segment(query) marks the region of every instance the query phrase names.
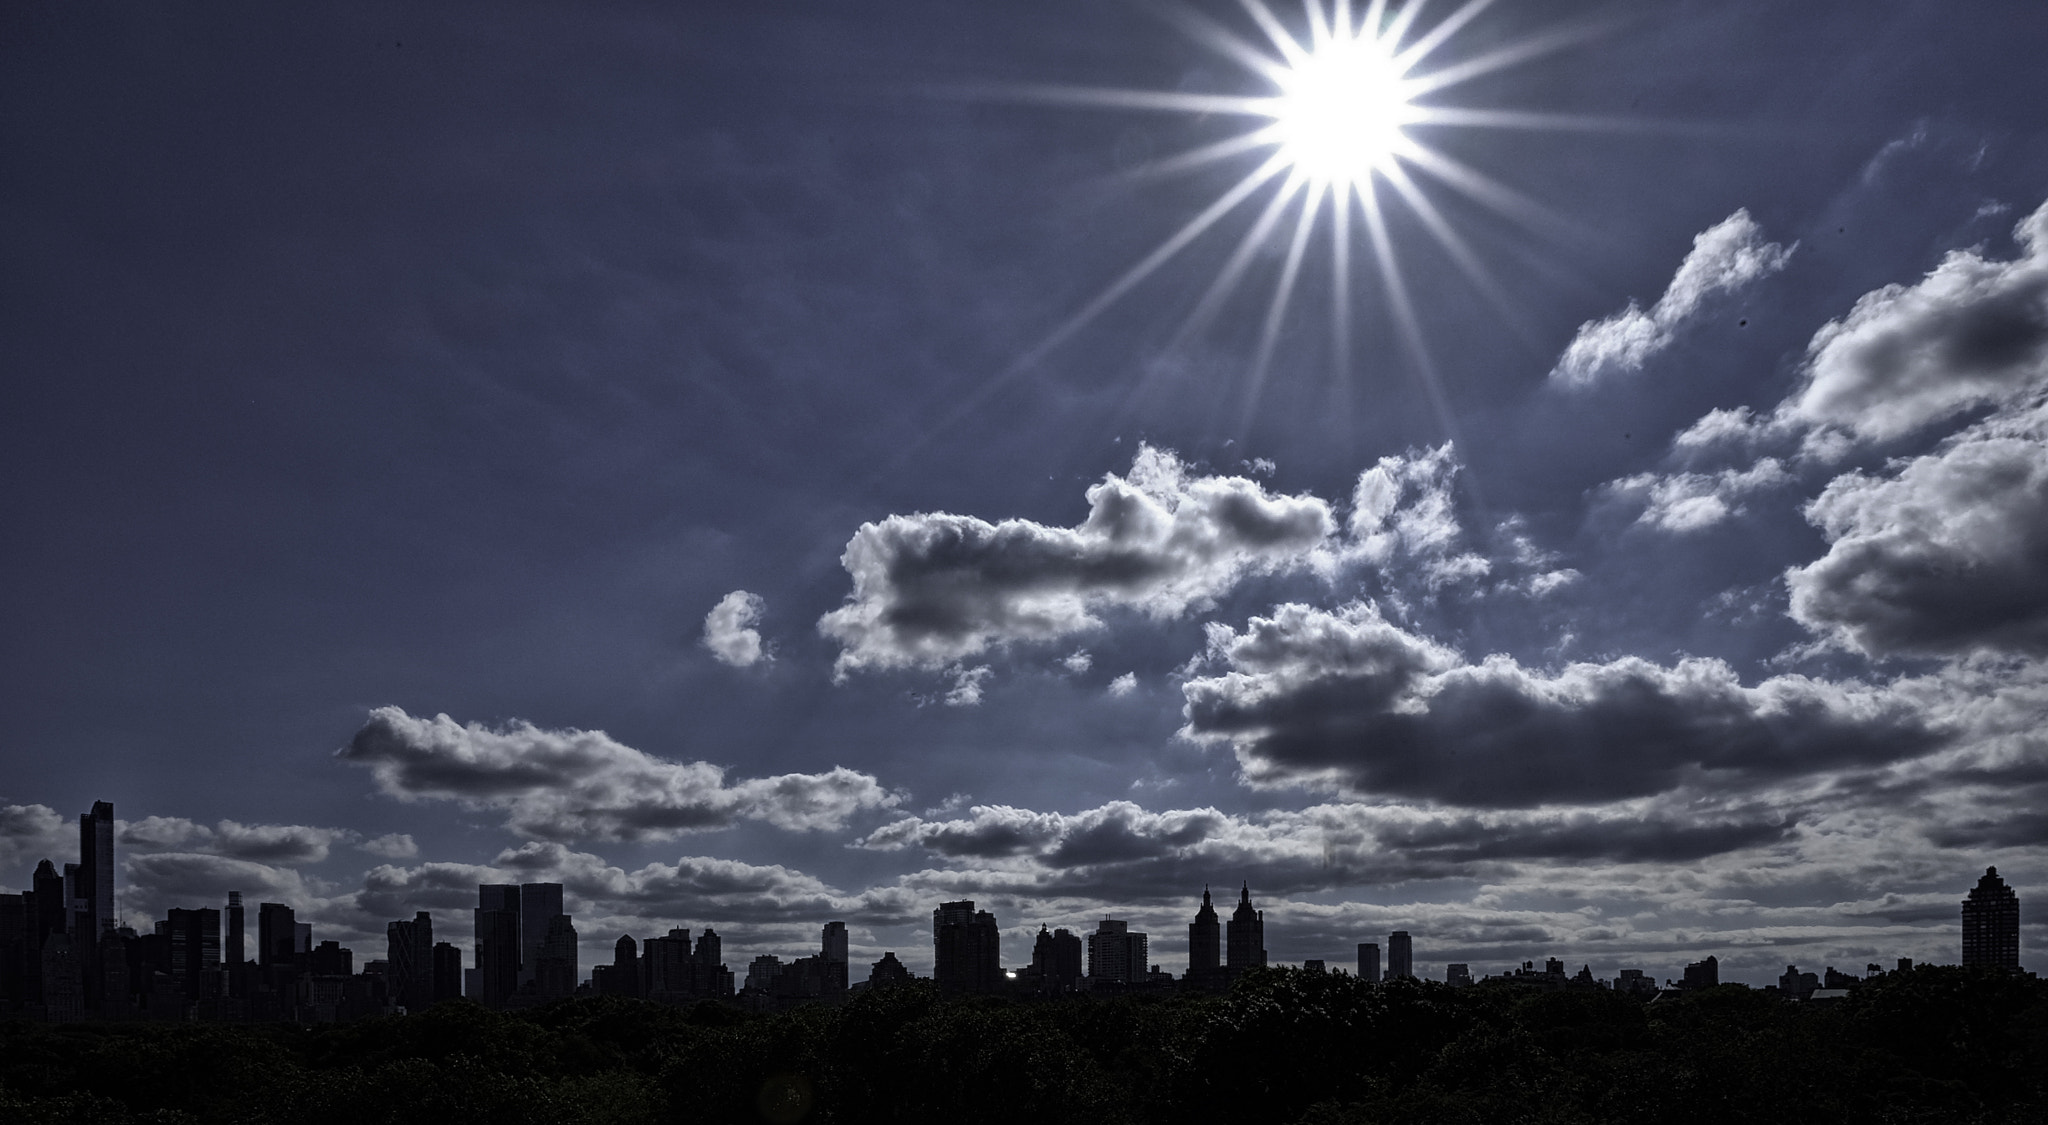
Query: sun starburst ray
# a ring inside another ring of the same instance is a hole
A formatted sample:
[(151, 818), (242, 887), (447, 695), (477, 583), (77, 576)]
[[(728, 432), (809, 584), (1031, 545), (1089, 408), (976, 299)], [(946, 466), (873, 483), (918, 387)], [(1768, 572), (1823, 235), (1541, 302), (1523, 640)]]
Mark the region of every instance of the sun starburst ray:
[(1502, 69), (1581, 44), (1609, 30), (1605, 24), (1591, 24), (1540, 34), (1422, 75), (1406, 77), (1410, 97), (1420, 97)]
[(1319, 211), (1324, 188), (1313, 184), (1303, 197), (1298, 220), (1282, 269), (1281, 275), (1268, 308), (1249, 384), (1249, 398), (1254, 405), (1259, 396), (1282, 321), (1289, 306), (1305, 253)]
[(1514, 190), (1454, 159), (1420, 144), (1412, 144), (1401, 150), (1402, 157), (1465, 196), (1534, 232), (1544, 233), (1561, 241), (1601, 239), (1599, 233), (1569, 219), (1525, 195)]
[(1277, 84), (1288, 68), (1284, 60), (1277, 60), (1215, 20), (1178, 3), (1168, 3), (1156, 0), (1144, 4), (1146, 8), (1196, 42)]
[(1333, 185), (1332, 220), (1332, 366), (1340, 376), (1349, 367), (1351, 350), (1350, 315), (1350, 198), (1352, 191), (1350, 185)]
[(1299, 43), (1261, 0), (1238, 0), (1240, 5), (1267, 36), (1281, 54), (1289, 67), (1299, 66), (1308, 55)]
[(1025, 102), (1091, 108), (1173, 112), (1191, 114), (1213, 113), (1259, 117), (1273, 117), (1274, 99), (1267, 97), (1184, 93), (1186, 92), (1055, 85), (1012, 85), (981, 88), (984, 94)]
[(1169, 156), (1141, 163), (1119, 174), (1119, 179), (1134, 180), (1162, 177), (1193, 170), (1251, 151), (1277, 143), (1278, 128), (1275, 124)]
[(1092, 321), (1130, 290), (1148, 277), (1274, 176), (1287, 169), (1286, 163), (1277, 153), (1241, 180), (1157, 247), (1012, 366), (1015, 371), (1029, 366)]
[(1396, 49), (1427, 5), (1428, 0), (1415, 0), (1398, 9), (1383, 30), (1375, 32), (1368, 26), (1367, 32), (1391, 50)]
[(1312, 56), (1318, 52), (1330, 41), (1331, 33), (1324, 23), (1322, 7), (1319, 0), (1300, 0), (1309, 33), (1308, 53)]
[(1474, 128), (1500, 128), (1530, 131), (1628, 132), (1664, 132), (1676, 128), (1653, 121), (1601, 115), (1548, 113), (1537, 111), (1471, 109), (1449, 107), (1414, 107), (1414, 124)]
[(1306, 184), (1299, 175), (1290, 175), (1241, 239), (1232, 254), (1174, 337), (1170, 347), (1178, 348), (1202, 331), (1236, 288), (1255, 255), (1265, 244), (1290, 203)]
[(1396, 52), (1393, 60), (1397, 69), (1404, 74), (1419, 64), (1458, 31), (1492, 4), (1495, 0), (1468, 0), (1465, 4), (1441, 21), (1411, 45)]
[(1432, 409), (1445, 433), (1455, 439), (1455, 420), (1443, 393), (1404, 278), (1400, 269), (1396, 250), (1389, 235), (1376, 191), (1361, 189), (1360, 198), (1388, 306), (1402, 341), (1417, 369)]
[(1516, 333), (1527, 342), (1534, 343), (1534, 335), (1513, 303), (1464, 238), (1457, 233), (1436, 205), (1401, 167), (1394, 166), (1385, 177), (1470, 283), (1474, 285)]

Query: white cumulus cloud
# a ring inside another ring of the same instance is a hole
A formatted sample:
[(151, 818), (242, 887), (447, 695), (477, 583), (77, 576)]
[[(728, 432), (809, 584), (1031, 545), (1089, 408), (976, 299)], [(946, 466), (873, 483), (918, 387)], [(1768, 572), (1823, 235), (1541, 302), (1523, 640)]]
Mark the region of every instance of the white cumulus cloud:
[(1746, 210), (1740, 210), (1695, 237), (1693, 246), (1660, 299), (1646, 311), (1633, 302), (1619, 314), (1583, 324), (1549, 375), (1551, 383), (1569, 388), (1586, 388), (1604, 379), (1640, 371), (1650, 358), (1672, 345), (1681, 329), (1701, 312), (1709, 297), (1739, 289), (1784, 268), (1794, 249), (1768, 241)]
[(765, 609), (764, 598), (744, 590), (735, 590), (725, 596), (705, 615), (702, 643), (721, 662), (734, 667), (747, 667), (770, 658), (764, 647), (761, 636), (756, 627)]

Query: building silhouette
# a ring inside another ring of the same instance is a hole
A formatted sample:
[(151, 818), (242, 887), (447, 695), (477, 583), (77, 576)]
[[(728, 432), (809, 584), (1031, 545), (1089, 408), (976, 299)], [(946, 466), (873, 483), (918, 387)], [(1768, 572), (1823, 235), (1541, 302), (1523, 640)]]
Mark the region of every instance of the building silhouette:
[(76, 925), (70, 930), (79, 947), (85, 978), (85, 991), (87, 1004), (97, 1008), (102, 993), (101, 982), (102, 972), (98, 949), (101, 935), (117, 925), (113, 904), (114, 876), (113, 804), (96, 800), (90, 811), (79, 817), (80, 854), (75, 891)]
[(1995, 867), (1987, 867), (1986, 872), (1962, 903), (1962, 964), (1967, 967), (2014, 969), (2019, 968), (2019, 907), (2017, 895), (1998, 875)]
[(1687, 964), (1684, 970), (1680, 987), (1687, 990), (1696, 990), (1714, 987), (1719, 984), (1717, 957), (1710, 955), (1701, 961)]
[(1142, 984), (1148, 965), (1148, 935), (1129, 931), (1126, 921), (1105, 918), (1087, 939), (1088, 978), (1092, 987)]
[(473, 946), (476, 965), (476, 986), (471, 997), (487, 1007), (504, 1007), (517, 989), (519, 976), (521, 887), (513, 884), (480, 884), (478, 890), (478, 905), (473, 916)]
[(1004, 981), (1000, 960), (1000, 931), (992, 913), (977, 910), (972, 899), (941, 904), (933, 913), (934, 976), (941, 989), (950, 992), (995, 992)]
[(393, 921), (387, 924), (387, 953), (386, 984), (390, 1001), (411, 1011), (423, 1011), (433, 1003), (435, 991), (432, 923), (430, 913), (418, 911), (412, 921)]
[(164, 921), (158, 924), (158, 931), (168, 939), (169, 975), (175, 989), (188, 1001), (208, 999), (217, 994), (220, 942), (220, 912), (214, 908), (192, 909), (171, 908)]
[(1205, 886), (1200, 906), (1194, 919), (1189, 925), (1189, 957), (1188, 968), (1183, 979), (1194, 986), (1217, 987), (1227, 980), (1222, 963), (1222, 927), (1212, 902), (1209, 888)]
[(258, 911), (258, 958), (260, 966), (289, 966), (296, 962), (296, 921), (294, 908), (278, 903), (260, 903)]
[(432, 948), (433, 984), (432, 1001), (459, 999), (462, 995), (463, 967), (461, 949), (448, 941), (437, 941)]
[(882, 958), (872, 964), (867, 983), (870, 988), (889, 987), (908, 983), (914, 978), (896, 957), (892, 950), (884, 954)]
[(1412, 942), (1409, 933), (1404, 930), (1396, 930), (1389, 935), (1387, 951), (1388, 955), (1387, 978), (1392, 979), (1414, 979), (1413, 968)]
[(1066, 929), (1050, 930), (1043, 924), (1034, 942), (1031, 964), (1019, 974), (1019, 987), (1044, 995), (1066, 994), (1077, 990), (1083, 977), (1083, 944), (1081, 938)]
[[(1468, 963), (1449, 963), (1446, 967), (1446, 983), (1455, 987), (1470, 986), (1473, 982)], [(1587, 976), (1590, 980), (1590, 970)]]
[(1241, 887), (1241, 899), (1226, 927), (1226, 968), (1233, 977), (1254, 968), (1266, 967), (1268, 961), (1264, 942), (1263, 913), (1252, 906), (1247, 883)]
[(1378, 943), (1367, 942), (1357, 944), (1357, 973), (1360, 979), (1367, 982), (1376, 983), (1381, 980), (1381, 966), (1380, 947)]
[(564, 914), (563, 885), (556, 883), (528, 883), (519, 886), (518, 908), (520, 920), (518, 988), (530, 991), (534, 988), (541, 948), (545, 940), (550, 919)]

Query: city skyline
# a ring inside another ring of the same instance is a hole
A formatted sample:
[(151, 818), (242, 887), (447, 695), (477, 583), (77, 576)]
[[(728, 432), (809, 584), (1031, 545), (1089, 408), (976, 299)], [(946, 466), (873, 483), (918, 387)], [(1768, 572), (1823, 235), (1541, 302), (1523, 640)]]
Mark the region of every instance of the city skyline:
[[(944, 903), (991, 914), (1005, 968), (1026, 965), (1044, 926), (1083, 940), (1114, 919), (1178, 972), (1203, 888), (1213, 889), (1218, 962), (1353, 965), (1368, 942), (1391, 972), (1406, 933), (1419, 977), (1563, 961), (1672, 978), (1711, 956), (1723, 981), (1957, 957), (1959, 899), (1989, 867), (2018, 898), (2021, 963), (2048, 938), (2048, 625), (2048, 34), (2037, 0), (1616, 4), (1606, 0), (865, 0), (858, 4), (439, 8), (369, 2), (192, 10), (32, 4), (0, 45), (0, 373), (0, 702), (0, 886), (71, 878), (93, 922), (243, 907), (246, 944), (332, 941), (361, 961), (430, 914), (409, 966), (495, 931), (494, 990), (536, 985), (551, 918), (572, 918), (578, 971), (614, 962), (618, 943), (716, 931), (741, 976), (754, 956), (812, 957), (825, 921), (843, 921), (849, 960), (929, 974)], [(477, 887), (562, 889), (481, 912)]]
[[(98, 800), (78, 818), (79, 864), (39, 860), (28, 893), (0, 892), (0, 1006), (53, 1019), (170, 1017), (181, 1001), (205, 1019), (349, 1019), (387, 1007), (420, 1011), (443, 999), (465, 997), (492, 1008), (529, 1007), (579, 995), (619, 995), (680, 1003), (737, 998), (746, 1007), (844, 1001), (851, 990), (913, 978), (893, 949), (882, 952), (866, 981), (857, 980), (845, 922), (825, 921), (818, 951), (785, 963), (774, 953), (753, 955), (739, 989), (717, 930), (671, 927), (665, 935), (617, 937), (610, 962), (585, 961), (561, 883), (477, 884), (469, 949), (435, 939), (431, 911), (386, 923), (385, 958), (364, 957), (357, 976), (354, 950), (299, 920), (290, 903), (259, 902), (252, 958), (242, 893), (229, 890), (224, 909), (174, 907), (152, 925), (114, 916), (114, 804)], [(931, 979), (945, 993), (1056, 996), (1079, 991), (1167, 986), (1202, 992), (1224, 992), (1242, 975), (1268, 966), (1264, 920), (1246, 881), (1227, 923), (1221, 925), (1207, 886), (1187, 927), (1186, 962), (1179, 973), (1151, 957), (1150, 935), (1106, 914), (1085, 935), (1041, 923), (1026, 964), (1005, 963), (999, 921), (970, 900), (940, 903), (931, 913)], [(2021, 970), (2020, 899), (1991, 866), (1959, 904), (1958, 950), (1963, 967)], [(1581, 986), (1655, 992), (1658, 976), (1637, 966), (1616, 966), (1613, 979), (1592, 974), (1590, 960), (1568, 979), (1562, 959), (1546, 956), (1542, 972), (1531, 959), (1492, 975), (1465, 962), (1444, 962), (1441, 980), (1456, 987), (1500, 979), (1552, 987)], [(1413, 934), (1395, 929), (1380, 942), (1358, 942), (1354, 973), (1366, 981), (1430, 978), (1415, 968)], [(1828, 964), (1821, 975), (1788, 964), (1771, 989), (1803, 1000), (1821, 990), (1853, 989), (1862, 977)], [(1708, 954), (1664, 985), (1692, 991), (1722, 983), (1719, 956)], [(1303, 969), (1329, 972), (1326, 958), (1303, 958)], [(1887, 971), (1874, 960), (1864, 967), (1873, 978)], [(1898, 970), (1912, 968), (1916, 958), (1897, 957)]]

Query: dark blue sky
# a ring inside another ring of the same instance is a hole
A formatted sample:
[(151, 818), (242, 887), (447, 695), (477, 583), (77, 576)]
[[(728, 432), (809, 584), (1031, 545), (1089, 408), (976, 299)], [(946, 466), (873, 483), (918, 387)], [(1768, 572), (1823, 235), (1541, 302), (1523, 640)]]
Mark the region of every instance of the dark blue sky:
[[(848, 920), (857, 957), (929, 961), (923, 921), (940, 898), (978, 898), (1012, 934), (1119, 913), (1146, 927), (1169, 968), (1202, 883), (1252, 882), (1276, 959), (1334, 958), (1397, 927), (1415, 932), (1419, 967), (1558, 957), (1667, 974), (1708, 951), (1757, 981), (1786, 963), (1955, 958), (1955, 901), (1991, 862), (2031, 901), (2048, 885), (2043, 653), (2048, 651), (2048, 22), (2035, 3), (1492, 3), (1472, 12), (1413, 73), (1544, 47), (1417, 102), (1546, 116), (1571, 128), (1410, 126), (1408, 137), (1514, 196), (1407, 159), (1422, 209), (1379, 173), (1391, 267), (1351, 204), (1347, 354), (1333, 344), (1332, 217), (1320, 213), (1262, 365), (1262, 338), (1298, 211), (1282, 212), (1207, 325), (1183, 330), (1280, 182), (1275, 180), (1049, 350), (1040, 346), (1272, 151), (1157, 175), (1157, 162), (1244, 131), (1244, 117), (1066, 105), (1045, 86), (1267, 96), (1272, 87), (1191, 31), (1210, 24), (1275, 53), (1243, 4), (870, 2), (643, 5), (15, 6), (0, 18), (0, 683), (0, 869), (13, 884), (76, 847), (59, 821), (109, 798), (125, 822), (124, 904), (136, 915), (245, 893), (295, 901), (323, 933), (374, 948), (385, 919), (422, 907), (463, 919), (478, 880), (560, 879), (588, 943), (712, 923), (742, 955), (804, 949), (828, 916)], [(1424, 4), (1405, 44), (1465, 9)]]

